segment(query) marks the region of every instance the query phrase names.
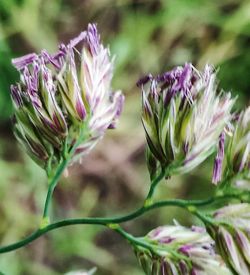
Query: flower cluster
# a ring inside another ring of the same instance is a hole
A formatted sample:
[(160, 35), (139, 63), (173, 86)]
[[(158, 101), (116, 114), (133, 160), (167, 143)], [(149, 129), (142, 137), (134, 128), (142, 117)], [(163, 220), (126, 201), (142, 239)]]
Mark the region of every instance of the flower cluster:
[[(156, 77), (148, 75), (137, 82), (142, 91), (142, 121), (147, 141), (147, 163), (152, 180), (151, 187), (143, 207), (131, 214), (117, 220), (126, 221), (142, 214), (150, 209), (167, 205), (178, 205), (187, 209), (201, 219), (207, 228), (197, 227), (188, 228), (178, 225), (158, 227), (142, 238), (136, 238), (124, 232), (115, 219), (103, 219), (95, 218), (81, 219), (89, 223), (107, 225), (119, 232), (129, 240), (134, 247), (136, 256), (146, 274), (159, 275), (187, 274), (198, 275), (213, 275), (250, 274), (250, 203), (232, 204), (215, 211), (212, 218), (193, 210), (197, 206), (216, 202), (218, 196), (208, 200), (192, 202), (183, 200), (171, 200), (154, 203), (153, 198), (154, 188), (163, 177), (189, 172), (200, 164), (217, 150), (212, 181), (216, 184), (223, 181), (219, 199), (237, 198), (246, 202), (250, 194), (236, 189), (230, 186), (228, 195), (224, 192), (234, 177), (238, 176), (234, 183), (238, 188), (246, 179), (249, 188), (250, 172), (250, 106), (238, 115), (231, 113), (235, 100), (230, 94), (222, 91), (218, 93), (216, 73), (212, 67), (208, 65), (200, 72), (192, 64), (188, 63)], [(111, 87), (113, 61), (110, 57), (109, 50), (102, 45), (95, 25), (89, 24), (87, 29), (66, 45), (61, 44), (57, 53), (51, 55), (45, 49), (39, 54), (32, 53), (13, 60), (13, 64), (20, 73), (20, 81), (11, 87), (11, 96), (15, 108), (14, 131), (16, 138), (34, 160), (47, 171), (48, 177), (52, 179), (45, 203), (43, 221), (48, 219), (48, 208), (54, 188), (62, 171), (68, 164), (89, 152), (104, 135), (106, 130), (114, 128), (122, 110), (124, 97), (120, 91), (112, 92)], [(19, 247), (21, 242), (1, 249), (6, 252)], [(97, 269), (93, 269), (85, 274), (93, 274)], [(160, 168), (162, 173), (155, 177)], [(21, 243), (28, 243), (30, 237)]]
[(250, 179), (250, 123), (250, 106), (246, 110), (242, 111), (239, 115), (235, 115), (234, 121), (231, 125), (230, 136), (229, 134), (228, 141), (225, 145), (225, 134), (221, 135), (219, 143), (217, 156), (215, 160), (214, 168), (213, 183), (218, 183), (219, 182), (228, 176), (232, 178), (236, 175), (242, 175), (242, 178), (246, 179), (234, 182), (240, 187), (244, 187), (245, 183)]
[(218, 140), (224, 129), (231, 119), (231, 110), (235, 100), (231, 98), (230, 93), (221, 93), (217, 96), (216, 74), (211, 66), (206, 66), (203, 72), (199, 72), (192, 64), (186, 64), (182, 67), (177, 67), (170, 71), (156, 77), (150, 75), (143, 78), (136, 84), (142, 88), (143, 107), (142, 120), (146, 135), (148, 147), (148, 165), (153, 175), (159, 165), (165, 167), (172, 166), (172, 173), (185, 173), (196, 167), (215, 151)]
[(212, 226), (208, 226), (208, 230), (213, 238), (216, 242), (217, 247), (220, 253), (223, 258), (236, 274), (250, 274), (250, 208), (250, 204), (246, 203), (240, 203), (227, 206), (217, 210), (213, 215), (215, 222)]
[[(17, 138), (32, 158), (44, 168), (49, 162), (57, 164), (64, 153), (68, 153), (75, 145), (75, 158), (88, 152), (104, 134), (105, 130), (114, 127), (117, 119), (120, 115), (123, 104), (124, 98), (120, 91), (113, 93), (111, 89), (112, 69), (113, 63), (110, 59), (109, 50), (100, 43), (100, 38), (95, 25), (89, 24), (88, 29), (74, 39), (67, 45), (61, 44), (57, 53), (53, 55), (44, 50), (38, 55), (33, 53), (13, 60), (14, 65), (20, 73), (20, 82), (11, 86), (11, 94), (15, 108), (14, 131)], [(80, 52), (76, 49), (81, 43), (81, 47)]]
[(202, 227), (196, 227), (188, 228), (178, 225), (174, 226), (165, 226), (159, 227), (150, 232), (147, 236), (143, 238), (143, 241), (151, 245), (153, 249), (151, 251), (137, 247), (135, 248), (135, 252), (140, 263), (146, 274), (162, 275), (183, 274), (208, 275), (208, 274), (219, 275), (227, 275), (231, 274), (230, 270), (228, 269), (219, 255), (214, 252), (214, 242)]

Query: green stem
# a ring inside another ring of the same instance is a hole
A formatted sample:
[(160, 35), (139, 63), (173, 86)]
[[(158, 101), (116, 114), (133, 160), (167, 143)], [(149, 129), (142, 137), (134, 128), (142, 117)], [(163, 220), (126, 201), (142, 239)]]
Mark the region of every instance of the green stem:
[(78, 140), (74, 143), (73, 147), (71, 148), (69, 152), (65, 152), (67, 147), (67, 141), (65, 141), (64, 148), (64, 155), (62, 160), (57, 167), (56, 170), (55, 174), (52, 179), (49, 183), (48, 191), (47, 194), (44, 207), (43, 216), (42, 227), (47, 225), (49, 222), (49, 208), (52, 198), (54, 190), (63, 172), (69, 163), (73, 156), (77, 147), (83, 142), (84, 138), (87, 134), (84, 128), (81, 128)]
[(10, 245), (4, 246), (0, 248), (0, 253), (4, 253), (12, 251), (27, 245), (48, 232), (56, 229), (59, 228), (71, 225), (84, 224), (88, 224), (105, 225), (107, 224), (98, 219), (94, 219), (90, 218), (91, 219), (76, 219), (64, 220), (50, 224), (48, 225), (43, 228), (37, 230), (29, 236), (26, 238), (18, 242), (14, 243)]
[[(160, 201), (147, 206), (144, 206), (133, 212), (131, 214), (120, 217), (112, 218), (90, 218), (70, 219), (64, 220), (49, 224), (42, 228), (36, 231), (26, 238), (18, 242), (6, 246), (0, 247), (0, 253), (4, 253), (12, 251), (22, 247), (32, 242), (41, 236), (45, 234), (50, 231), (66, 226), (81, 224), (101, 225), (106, 226), (112, 228), (112, 224), (116, 224), (126, 222), (137, 218), (147, 212), (154, 209), (163, 207), (168, 206), (175, 206), (185, 208), (206, 223), (211, 221), (193, 207), (204, 206), (229, 198), (235, 198), (235, 196), (231, 195), (227, 197), (210, 198), (206, 200), (190, 200), (188, 201), (179, 199)], [(126, 235), (119, 231), (121, 230), (115, 230), (119, 233), (125, 237), (128, 241), (132, 241), (130, 234)]]
[(118, 233), (122, 236), (132, 245), (137, 245), (145, 248), (153, 252), (153, 247), (149, 244), (140, 239), (135, 237), (124, 230), (118, 225), (116, 224), (113, 226), (111, 226), (109, 227)]
[(49, 184), (48, 190), (44, 207), (43, 218), (44, 219), (48, 219), (49, 215), (49, 208), (53, 193), (54, 190), (65, 168), (66, 168), (69, 161), (69, 158), (67, 158), (62, 161), (57, 168), (56, 172), (54, 176)]
[(146, 204), (151, 203), (151, 200), (155, 191), (155, 189), (161, 180), (165, 177), (166, 173), (164, 170), (161, 170), (161, 173), (151, 182), (150, 189), (146, 198), (145, 203)]

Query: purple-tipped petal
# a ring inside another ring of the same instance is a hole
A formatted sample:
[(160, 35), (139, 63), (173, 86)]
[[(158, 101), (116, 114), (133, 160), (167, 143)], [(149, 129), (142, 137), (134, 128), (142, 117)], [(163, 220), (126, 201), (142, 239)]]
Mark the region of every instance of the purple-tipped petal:
[(85, 116), (86, 118), (87, 113), (84, 105), (81, 99), (79, 97), (76, 101), (76, 110), (81, 120), (84, 120)]
[(151, 80), (153, 79), (153, 77), (150, 73), (149, 75), (147, 75), (138, 80), (136, 84), (139, 88), (140, 87), (146, 84)]
[(71, 40), (69, 46), (70, 48), (74, 48), (74, 47), (85, 39), (87, 35), (86, 31), (85, 31), (83, 32), (82, 32), (75, 38)]
[(42, 50), (41, 55), (43, 57), (44, 61), (45, 64), (49, 63), (53, 65), (57, 70), (61, 69), (60, 61), (59, 57), (62, 56), (58, 53), (57, 55), (53, 56), (49, 54), (46, 50)]
[(20, 90), (19, 90), (18, 86), (14, 85), (11, 85), (11, 96), (17, 108), (21, 107), (23, 104), (23, 103)]
[(212, 180), (214, 184), (216, 184), (221, 181), (222, 177), (222, 172), (223, 164), (224, 154), (225, 138), (225, 134), (224, 132), (220, 135), (219, 140), (218, 151), (217, 155), (215, 159), (213, 173), (213, 178)]
[(89, 24), (88, 26), (86, 38), (86, 41), (89, 48), (90, 53), (94, 56), (98, 54), (100, 49), (100, 35), (98, 34), (96, 24)]
[(31, 64), (38, 59), (38, 58), (37, 54), (33, 53), (29, 53), (31, 54), (28, 54), (24, 56), (13, 59), (12, 58), (12, 63), (15, 67), (17, 70), (21, 70), (27, 66)]

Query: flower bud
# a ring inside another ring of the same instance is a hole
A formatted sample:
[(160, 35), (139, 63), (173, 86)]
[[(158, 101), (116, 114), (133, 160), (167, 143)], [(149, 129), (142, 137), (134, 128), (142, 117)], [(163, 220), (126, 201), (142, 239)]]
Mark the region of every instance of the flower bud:
[(250, 274), (250, 204), (245, 203), (241, 203), (224, 207), (216, 211), (213, 216), (216, 224), (207, 227), (211, 235), (216, 242), (217, 247), (221, 255), (225, 261), (230, 267), (234, 273), (239, 274)]
[(232, 274), (226, 266), (219, 255), (216, 254), (214, 250), (214, 242), (206, 232), (204, 228), (198, 227), (186, 228), (177, 224), (177, 226), (165, 226), (159, 227), (150, 232), (146, 237), (142, 238), (143, 242), (152, 246), (151, 251), (140, 247), (136, 247), (135, 250), (136, 255), (142, 267), (146, 274), (162, 275), (183, 274), (196, 274), (200, 275), (211, 274), (215, 275)]
[[(49, 160), (56, 165), (65, 153), (65, 147), (70, 151), (78, 140), (82, 131), (84, 136), (75, 151), (75, 159), (89, 151), (105, 133), (106, 129), (114, 127), (122, 109), (124, 98), (120, 91), (112, 93), (111, 86), (113, 62), (110, 58), (109, 50), (102, 45), (95, 25), (89, 24), (88, 29), (74, 39), (67, 45), (61, 44), (57, 53), (53, 55), (44, 50), (39, 54), (31, 54), (12, 60), (14, 65), (20, 73), (20, 82), (11, 86), (11, 94), (15, 108), (14, 132), (17, 138), (32, 158), (40, 165), (45, 168)], [(75, 48), (81, 43), (82, 49), (81, 53)]]
[(192, 64), (185, 64), (185, 66), (176, 68), (157, 77), (150, 75), (141, 79), (137, 84), (141, 87), (143, 105), (142, 120), (145, 131), (148, 146), (155, 158), (163, 167), (172, 166), (172, 173), (184, 173), (189, 171), (196, 167), (215, 151), (218, 140), (224, 128), (230, 120), (231, 116), (230, 112), (235, 100), (231, 98), (230, 93), (221, 93), (217, 96), (216, 75), (212, 67), (207, 65), (203, 72), (199, 72)]

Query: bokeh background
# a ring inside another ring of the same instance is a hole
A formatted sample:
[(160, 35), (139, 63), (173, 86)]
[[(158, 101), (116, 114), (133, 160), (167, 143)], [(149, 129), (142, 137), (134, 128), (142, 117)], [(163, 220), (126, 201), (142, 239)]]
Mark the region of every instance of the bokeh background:
[[(53, 208), (53, 215), (55, 219), (70, 217), (97, 216), (109, 216), (127, 213), (140, 206), (149, 188), (149, 177), (146, 169), (144, 153), (145, 141), (140, 119), (141, 100), (140, 93), (135, 84), (138, 78), (147, 72), (159, 73), (172, 67), (190, 61), (201, 68), (208, 62), (219, 68), (220, 86), (238, 96), (237, 106), (238, 110), (249, 104), (250, 94), (250, 1), (238, 0), (136, 0), (0, 0), (0, 202), (0, 244), (8, 244), (26, 236), (39, 226), (47, 186), (45, 173), (21, 151), (13, 136), (11, 128), (11, 116), (13, 112), (9, 94), (9, 86), (19, 78), (11, 63), (11, 58), (46, 48), (52, 53), (56, 50), (58, 42), (66, 42), (86, 28), (88, 22), (96, 22), (105, 44), (110, 46), (111, 53), (116, 57), (113, 87), (124, 91), (126, 98), (125, 108), (117, 129), (109, 132), (92, 153), (85, 158), (81, 164), (77, 164), (70, 168), (68, 177), (63, 177), (56, 190)], [(94, 266), (98, 268), (96, 274), (105, 275), (143, 275), (128, 244), (116, 234), (103, 228), (91, 226), (74, 226), (51, 232), (28, 246), (17, 251), (0, 256), (0, 271), (8, 275), (31, 275), (35, 274), (56, 275), (75, 270), (89, 269)], [(182, 177), (176, 177), (167, 182), (162, 183), (157, 195), (160, 198), (199, 198), (206, 197), (214, 191), (210, 183), (212, 163), (213, 157), (190, 174)], [(142, 235), (158, 225), (172, 223), (174, 219), (183, 224), (189, 225), (197, 221), (185, 212), (175, 208), (166, 208), (148, 214), (141, 218), (123, 225), (126, 229), (136, 235)]]

